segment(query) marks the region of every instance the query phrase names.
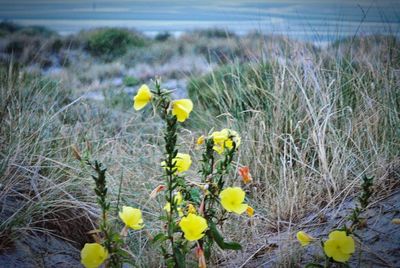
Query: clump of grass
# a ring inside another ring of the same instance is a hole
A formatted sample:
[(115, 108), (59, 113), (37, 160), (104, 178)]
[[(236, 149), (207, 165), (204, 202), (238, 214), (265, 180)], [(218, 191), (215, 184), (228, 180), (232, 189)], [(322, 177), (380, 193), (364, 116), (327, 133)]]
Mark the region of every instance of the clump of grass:
[(123, 80), (124, 85), (128, 87), (132, 87), (138, 85), (140, 81), (136, 78), (132, 76), (125, 76)]
[[(253, 61), (244, 68), (242, 64), (233, 63), (201, 78), (192, 79), (189, 88), (190, 97), (197, 103), (198, 115), (197, 126), (206, 127), (217, 124), (227, 124), (243, 133), (243, 146), (240, 153), (240, 162), (249, 165), (256, 183), (255, 187), (248, 189), (257, 205), (255, 209), (262, 212), (262, 218), (267, 220), (269, 229), (279, 232), (309, 214), (327, 207), (332, 207), (348, 195), (357, 191), (358, 181), (365, 175), (374, 176), (376, 185), (382, 189), (392, 188), (398, 182), (390, 180), (385, 176), (388, 168), (398, 160), (398, 151), (400, 147), (400, 136), (398, 131), (400, 103), (399, 86), (395, 66), (387, 60), (386, 55), (382, 55), (382, 51), (398, 51), (398, 46), (392, 47), (393, 43), (383, 38), (372, 52), (363, 54), (353, 53), (342, 53), (331, 47), (325, 51), (315, 50), (294, 43), (285, 50), (285, 54), (278, 54), (276, 58)], [(236, 235), (244, 237), (249, 234), (235, 228)], [(271, 53), (268, 43), (265, 43), (265, 54)], [(357, 51), (355, 47), (347, 47), (347, 51)], [(275, 60), (284, 55), (285, 60)], [(256, 236), (257, 231), (253, 230), (251, 234)], [(217, 116), (218, 120), (209, 120)]]
[(48, 233), (66, 238), (79, 243), (83, 242), (86, 236), (85, 229), (92, 226), (91, 219), (97, 214), (82, 197), (86, 196), (78, 185), (79, 180), (76, 176), (76, 170), (69, 166), (69, 139), (62, 135), (64, 122), (68, 118), (63, 115), (63, 111), (72, 104), (68, 96), (68, 91), (63, 91), (56, 82), (44, 79), (38, 79), (22, 73), (13, 68), (1, 70), (1, 131), (0, 196), (3, 208), (1, 215), (0, 235), (3, 239), (10, 239), (33, 232)]
[(124, 55), (129, 47), (140, 47), (144, 46), (146, 42), (144, 38), (137, 33), (130, 31), (126, 29), (112, 28), (103, 28), (87, 33), (87, 44), (86, 49), (94, 56), (99, 57), (107, 61), (110, 61), (120, 56)]

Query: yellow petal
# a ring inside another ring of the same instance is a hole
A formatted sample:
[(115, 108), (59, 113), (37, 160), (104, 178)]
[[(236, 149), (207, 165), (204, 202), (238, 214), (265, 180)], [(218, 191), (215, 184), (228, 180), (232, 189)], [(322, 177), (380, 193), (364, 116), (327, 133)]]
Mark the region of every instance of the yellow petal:
[(298, 231), (300, 232), (297, 232), (296, 236), (298, 240), (302, 246), (307, 246), (313, 239), (313, 237), (312, 237), (303, 231)]
[(174, 202), (175, 200), (176, 205), (180, 205), (182, 203), (183, 199), (181, 192), (177, 192), (174, 197)]
[(172, 102), (172, 114), (175, 115), (176, 115), (178, 121), (180, 122), (184, 122), (189, 116), (189, 115), (193, 108), (193, 104), (191, 100), (189, 99), (180, 99), (182, 100), (177, 100)]
[(347, 235), (345, 231), (340, 231), (334, 230), (336, 231), (332, 231), (329, 235), (329, 239), (324, 243), (324, 250), (327, 256), (333, 258), (335, 261), (340, 262), (347, 262), (351, 256), (352, 253), (354, 253), (355, 249), (354, 241), (352, 237)]
[(200, 239), (204, 236), (204, 232), (208, 227), (207, 222), (203, 217), (190, 213), (189, 212), (188, 216), (182, 218), (179, 224), (180, 227), (184, 234), (185, 239), (189, 241), (195, 241)]
[(126, 226), (135, 230), (138, 230), (143, 228), (142, 222), (143, 224), (142, 214), (140, 210), (135, 208), (124, 206), (121, 212), (119, 212), (119, 216)]
[(167, 202), (163, 209), (168, 212), (172, 211), (171, 210), (171, 206), (169, 202)]
[(221, 192), (219, 196), (221, 201), (222, 206), (229, 212), (234, 212), (238, 214), (243, 214), (241, 213), (245, 212), (248, 207), (248, 205), (243, 203), (245, 196), (245, 192), (239, 187), (229, 187), (221, 191)]
[(205, 140), (205, 139), (204, 135), (202, 135), (197, 139), (196, 144), (197, 146), (198, 144), (198, 146), (203, 144)]
[(254, 209), (252, 207), (248, 206), (246, 210), (247, 213), (251, 218), (254, 214)]
[(196, 208), (191, 204), (189, 204), (187, 209), (188, 211), (188, 213), (196, 214), (197, 212)]
[[(173, 163), (175, 163), (175, 168), (176, 170), (174, 174), (178, 174), (187, 171), (190, 167), (192, 163), (192, 162), (191, 158), (189, 154), (178, 153), (176, 157), (173, 159)], [(166, 168), (166, 164), (164, 160), (161, 164), (161, 167)]]
[(174, 159), (176, 163), (177, 173), (181, 173), (187, 171), (190, 167), (192, 163), (192, 162), (191, 158), (189, 154), (178, 153), (176, 157)]
[(100, 266), (108, 257), (108, 253), (106, 249), (104, 247), (97, 243), (86, 243), (84, 247), (81, 251), (81, 263), (87, 268), (96, 268)]
[(134, 98), (134, 108), (135, 110), (139, 110), (145, 107), (152, 97), (152, 95), (148, 86), (144, 84), (139, 89), (135, 97)]

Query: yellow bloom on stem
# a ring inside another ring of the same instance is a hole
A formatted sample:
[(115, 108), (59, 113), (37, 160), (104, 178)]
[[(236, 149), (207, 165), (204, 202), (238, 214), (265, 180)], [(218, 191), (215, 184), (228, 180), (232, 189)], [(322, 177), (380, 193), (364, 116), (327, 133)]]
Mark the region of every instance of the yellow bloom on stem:
[(345, 231), (334, 231), (329, 234), (329, 238), (324, 244), (324, 251), (327, 256), (333, 258), (335, 261), (344, 263), (348, 261), (355, 250), (355, 245), (354, 241), (352, 237), (347, 235)]
[[(171, 204), (168, 202), (167, 202), (163, 209), (168, 212), (172, 211), (171, 210)], [(178, 207), (177, 209), (179, 217), (182, 217), (184, 214), (182, 210), (182, 208)]]
[(298, 231), (300, 232), (297, 232), (296, 236), (298, 240), (302, 246), (307, 246), (308, 244), (314, 240), (315, 239), (303, 231)]
[(192, 162), (191, 158), (189, 154), (178, 153), (174, 160), (176, 162), (175, 166), (177, 169), (177, 173), (181, 173), (187, 171), (190, 167), (192, 163)]
[(126, 226), (135, 230), (138, 230), (143, 228), (143, 222), (141, 210), (134, 208), (126, 206), (123, 206), (122, 210), (123, 211), (119, 212), (119, 216)]
[(227, 141), (229, 137), (229, 133), (225, 129), (221, 131), (216, 131), (211, 134), (212, 139), (213, 137), (214, 144), (213, 148), (218, 154), (222, 154), (225, 148), (225, 142)]
[(246, 210), (246, 211), (248, 215), (248, 216), (252, 217), (254, 214), (254, 209), (250, 206), (248, 206)]
[[(192, 162), (191, 158), (189, 154), (178, 153), (176, 157), (173, 160), (174, 163), (175, 161), (175, 166), (176, 170), (175, 174), (180, 173), (187, 171), (190, 167), (192, 163)], [(164, 169), (166, 166), (165, 162), (164, 160), (161, 164), (161, 165)]]
[(245, 192), (239, 187), (229, 187), (221, 191), (221, 192), (219, 196), (221, 201), (222, 206), (229, 212), (233, 212), (240, 215), (241, 214), (247, 210), (248, 206), (247, 204), (243, 204), (243, 202), (245, 198)]
[(182, 100), (177, 100), (172, 102), (172, 114), (175, 115), (176, 115), (178, 121), (180, 122), (184, 122), (189, 116), (189, 115), (193, 108), (193, 104), (191, 100), (189, 99), (180, 99)]
[(237, 148), (238, 148), (241, 142), (241, 139), (239, 135), (236, 131), (228, 129), (224, 129), (223, 131), (227, 131), (228, 133), (229, 138), (227, 142), (226, 140), (226, 144), (225, 146), (230, 149), (234, 148), (233, 147), (233, 142), (235, 143), (236, 147)]
[(139, 89), (136, 95), (135, 97), (134, 95), (134, 109), (136, 110), (140, 110), (146, 106), (150, 101), (152, 97), (152, 95), (148, 86), (144, 84), (139, 88)]
[(182, 218), (179, 224), (180, 227), (184, 234), (185, 239), (189, 241), (195, 241), (200, 239), (204, 236), (204, 232), (208, 227), (206, 219), (200, 216), (190, 213), (189, 212), (188, 216)]
[(204, 143), (205, 139), (204, 135), (202, 135), (197, 139), (196, 144), (197, 146), (202, 145)]
[(214, 146), (213, 148), (218, 154), (222, 154), (225, 149), (225, 148), (232, 149), (233, 147), (233, 142), (235, 142), (236, 148), (240, 145), (241, 139), (237, 132), (229, 129), (224, 129), (220, 131), (216, 131), (211, 134), (211, 138), (212, 137), (214, 142)]
[(188, 208), (187, 209), (188, 213), (195, 214), (197, 214), (197, 210), (196, 209), (192, 204), (188, 204)]
[(108, 257), (108, 253), (106, 249), (101, 245), (97, 243), (86, 243), (81, 251), (81, 263), (87, 268), (96, 268), (100, 266)]

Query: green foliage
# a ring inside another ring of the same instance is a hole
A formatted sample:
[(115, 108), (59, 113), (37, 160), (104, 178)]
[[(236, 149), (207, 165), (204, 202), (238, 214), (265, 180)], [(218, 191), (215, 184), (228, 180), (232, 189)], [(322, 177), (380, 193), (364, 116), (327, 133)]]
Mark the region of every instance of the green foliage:
[(141, 82), (139, 80), (132, 76), (125, 76), (123, 80), (124, 85), (128, 87), (132, 87), (137, 85)]
[(115, 28), (102, 28), (104, 29), (99, 29), (92, 32), (88, 33), (86, 49), (93, 55), (107, 61), (110, 61), (125, 54), (129, 47), (139, 47), (144, 46), (146, 42), (144, 38), (138, 34), (125, 29)]
[(9, 34), (16, 33), (23, 35), (30, 36), (38, 36), (47, 38), (59, 35), (54, 31), (49, 29), (49, 28), (42, 26), (22, 26), (18, 24), (8, 21), (4, 21), (0, 22), (0, 30), (1, 32)]
[(102, 164), (97, 161), (91, 162), (87, 159), (86, 163), (96, 174), (91, 176), (95, 182), (95, 186), (94, 190), (97, 197), (97, 204), (101, 207), (102, 216), (100, 224), (100, 234), (104, 236), (104, 245), (110, 255), (110, 259), (107, 267), (118, 268), (122, 267), (124, 261), (123, 258), (125, 257), (124, 253), (121, 249), (123, 245), (123, 240), (121, 239), (119, 234), (115, 231), (115, 227), (111, 225), (109, 220), (108, 215), (110, 211), (110, 203), (107, 199), (107, 191), (106, 171), (107, 169), (102, 167)]
[(155, 40), (159, 42), (163, 42), (171, 38), (171, 34), (168, 32), (161, 32), (163, 33), (159, 33), (154, 37), (154, 41)]
[(224, 29), (215, 28), (211, 28), (211, 29), (198, 30), (193, 32), (194, 35), (198, 35), (199, 37), (214, 38), (222, 38), (220, 39), (229, 38), (233, 38), (237, 37), (235, 33)]
[(120, 109), (125, 111), (132, 107), (132, 98), (122, 89), (109, 89), (107, 90), (103, 90), (104, 99), (106, 106), (110, 107), (111, 108), (115, 108)]
[(228, 112), (236, 118), (243, 118), (243, 111), (251, 109), (270, 109), (271, 103), (268, 98), (260, 100), (263, 96), (267, 96), (271, 92), (274, 85), (272, 64), (268, 63), (257, 65), (244, 64), (234, 65), (226, 65), (217, 69), (212, 73), (199, 78), (192, 78), (188, 84), (188, 92), (190, 97), (201, 105), (204, 110), (210, 112), (213, 116)]
[(0, 30), (1, 30), (8, 33), (12, 33), (17, 31), (23, 28), (22, 27), (22, 26), (17, 24), (10, 21), (3, 20), (5, 21), (0, 22)]

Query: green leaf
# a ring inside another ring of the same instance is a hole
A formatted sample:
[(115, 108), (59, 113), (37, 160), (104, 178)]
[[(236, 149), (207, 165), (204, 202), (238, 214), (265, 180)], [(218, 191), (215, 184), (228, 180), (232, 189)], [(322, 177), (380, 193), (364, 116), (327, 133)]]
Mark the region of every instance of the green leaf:
[(158, 234), (153, 238), (152, 243), (162, 242), (167, 240), (168, 239), (168, 235), (167, 237), (164, 233), (160, 233)]
[(305, 268), (322, 268), (325, 266), (318, 264), (314, 263), (310, 263), (306, 265)]
[(168, 268), (174, 268), (175, 266), (175, 262), (173, 258), (170, 258), (166, 260), (166, 264)]
[(218, 245), (221, 249), (241, 250), (242, 248), (240, 244), (235, 242), (225, 242), (224, 239), (217, 229), (217, 228), (214, 222), (210, 221), (209, 224), (210, 229), (212, 236), (214, 240)]
[(235, 242), (224, 242), (222, 250), (223, 249), (237, 250), (241, 250), (242, 248), (242, 247), (239, 243)]
[(177, 263), (177, 267), (182, 268), (186, 267), (185, 264), (185, 257), (180, 248), (178, 247), (180, 246), (175, 246), (175, 250), (174, 251)]
[(190, 194), (192, 201), (198, 204), (202, 203), (201, 202), (201, 194), (199, 189), (197, 188), (193, 188), (190, 190)]

